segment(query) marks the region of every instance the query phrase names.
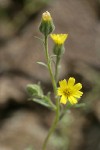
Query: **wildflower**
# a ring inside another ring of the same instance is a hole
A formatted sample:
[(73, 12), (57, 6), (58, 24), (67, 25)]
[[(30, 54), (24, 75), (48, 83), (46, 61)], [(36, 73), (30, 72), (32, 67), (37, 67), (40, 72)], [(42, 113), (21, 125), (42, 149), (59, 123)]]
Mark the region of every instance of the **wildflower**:
[(75, 78), (71, 77), (70, 77), (68, 81), (68, 83), (65, 79), (61, 81), (59, 81), (60, 88), (59, 86), (58, 89), (58, 96), (61, 96), (60, 103), (65, 104), (67, 103), (68, 100), (72, 105), (77, 103), (79, 101), (77, 99), (81, 97), (83, 93), (83, 92), (80, 91), (81, 87), (82, 89), (82, 84), (80, 83), (75, 84)]
[(65, 49), (64, 47), (64, 43), (68, 36), (68, 34), (50, 34), (51, 37), (55, 44), (53, 49), (53, 53), (58, 56), (60, 56), (64, 53)]
[(47, 36), (53, 31), (55, 27), (54, 28), (53, 20), (49, 12), (47, 11), (42, 14), (42, 19), (39, 27), (40, 31), (41, 32), (46, 36)]
[(56, 44), (60, 45), (64, 44), (64, 43), (68, 36), (68, 34), (50, 34), (51, 37), (55, 43)]

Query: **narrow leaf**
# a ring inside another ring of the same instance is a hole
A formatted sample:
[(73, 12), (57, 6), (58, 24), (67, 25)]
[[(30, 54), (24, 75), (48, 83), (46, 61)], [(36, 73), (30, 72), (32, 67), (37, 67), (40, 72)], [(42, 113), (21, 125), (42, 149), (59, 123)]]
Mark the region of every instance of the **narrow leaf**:
[(43, 39), (36, 36), (34, 36), (35, 38), (43, 42), (44, 43)]
[(46, 67), (47, 69), (47, 65), (43, 62), (37, 62), (38, 64)]
[(75, 108), (85, 107), (87, 105), (84, 103), (79, 103), (81, 104), (77, 104), (76, 103)]
[(44, 101), (42, 100), (44, 99), (40, 99), (34, 98), (32, 100), (37, 103), (42, 105), (46, 107), (49, 107), (50, 109), (51, 105)]
[(57, 55), (51, 55), (50, 58), (57, 57)]

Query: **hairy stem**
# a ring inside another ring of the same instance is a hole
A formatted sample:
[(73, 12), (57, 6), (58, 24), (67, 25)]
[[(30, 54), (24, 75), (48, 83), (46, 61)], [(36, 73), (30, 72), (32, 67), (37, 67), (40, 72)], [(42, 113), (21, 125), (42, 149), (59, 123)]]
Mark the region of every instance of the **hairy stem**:
[(51, 63), (48, 51), (48, 38), (49, 37), (45, 36), (45, 51), (46, 57), (48, 68), (50, 75), (53, 87), (54, 93), (56, 96), (57, 92), (57, 88), (56, 84), (52, 70), (51, 65)]
[(49, 130), (48, 134), (45, 140), (43, 145), (42, 150), (46, 150), (47, 144), (50, 137), (54, 131), (56, 127), (59, 120), (59, 99), (56, 99), (57, 101), (56, 100), (57, 104), (56, 115), (52, 125), (50, 129)]
[(58, 56), (57, 55), (56, 60), (55, 73), (55, 79), (57, 85), (59, 71), (59, 66), (60, 60), (60, 56)]
[(57, 96), (57, 87), (55, 79), (52, 71), (50, 57), (49, 59), (48, 46), (48, 38), (49, 37), (45, 36), (45, 51), (46, 57), (48, 68), (50, 75), (52, 83), (55, 96), (56, 103), (56, 107), (55, 111), (56, 113), (55, 118), (51, 127), (45, 140), (43, 144), (42, 150), (46, 150), (47, 144), (50, 137), (54, 131), (56, 127), (59, 120), (59, 115), (60, 117), (59, 112), (59, 98)]

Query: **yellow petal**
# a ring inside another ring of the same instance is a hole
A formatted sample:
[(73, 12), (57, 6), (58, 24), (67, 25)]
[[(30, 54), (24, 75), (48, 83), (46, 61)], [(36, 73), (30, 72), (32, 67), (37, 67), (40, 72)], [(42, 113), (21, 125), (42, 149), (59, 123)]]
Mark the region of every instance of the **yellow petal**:
[(76, 98), (72, 96), (68, 97), (68, 99), (72, 105), (76, 104), (78, 102)]
[(61, 96), (62, 94), (63, 96), (63, 92), (61, 88), (59, 87), (57, 91), (57, 95)]
[(65, 104), (67, 103), (67, 100), (65, 96), (62, 96), (60, 100), (60, 103)]
[(73, 86), (75, 83), (75, 78), (71, 77), (70, 77), (68, 81), (68, 86)]
[(82, 88), (82, 84), (80, 83), (76, 83), (78, 84), (74, 85), (74, 89), (76, 90), (80, 90)]
[(67, 86), (67, 82), (64, 78), (64, 80), (59, 81), (59, 84), (61, 88), (66, 88)]
[(76, 92), (72, 95), (77, 98), (80, 98), (83, 94), (83, 92), (79, 91)]
[(56, 44), (61, 45), (59, 44), (64, 44), (64, 43), (68, 36), (68, 34), (50, 34), (51, 37)]

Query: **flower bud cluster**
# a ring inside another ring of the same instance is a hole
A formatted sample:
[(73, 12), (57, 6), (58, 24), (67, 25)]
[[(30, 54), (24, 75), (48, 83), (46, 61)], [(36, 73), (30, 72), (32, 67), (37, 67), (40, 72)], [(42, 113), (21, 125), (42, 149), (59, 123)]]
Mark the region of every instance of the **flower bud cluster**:
[(64, 43), (68, 36), (68, 34), (51, 34), (55, 28), (52, 17), (51, 16), (49, 12), (47, 11), (42, 14), (42, 18), (39, 28), (40, 32), (45, 36), (51, 35), (50, 36), (53, 41), (54, 41), (54, 45), (53, 52), (55, 55), (60, 56), (64, 53), (65, 48), (64, 47)]

